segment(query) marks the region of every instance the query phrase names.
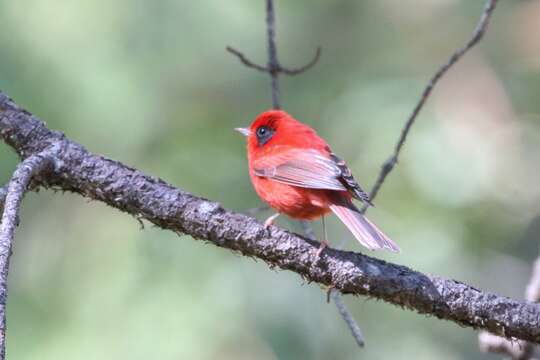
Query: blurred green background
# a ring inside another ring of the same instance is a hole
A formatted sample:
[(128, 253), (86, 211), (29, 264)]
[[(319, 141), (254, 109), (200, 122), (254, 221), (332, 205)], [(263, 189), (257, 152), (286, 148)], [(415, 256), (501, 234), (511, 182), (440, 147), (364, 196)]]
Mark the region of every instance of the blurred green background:
[[(228, 251), (148, 226), (143, 231), (134, 219), (104, 205), (75, 195), (43, 191), (29, 194), (24, 203), (11, 264), (8, 321), (8, 354), (10, 359), (348, 359), (488, 359), (497, 357), (479, 353), (476, 332), (367, 298), (345, 298), (367, 337), (367, 348), (359, 351), (336, 310), (317, 285), (307, 285), (294, 273), (271, 270), (263, 262), (241, 257)], [(264, 1), (102, 0), (19, 0), (0, 3), (0, 88), (48, 124), (94, 152), (121, 161), (197, 195), (204, 196), (239, 211), (260, 205), (247, 176), (244, 139), (231, 128), (245, 125), (270, 106), (269, 80), (263, 74), (247, 69), (223, 49), (232, 44), (263, 64), (266, 58)], [(398, 165), (383, 188), (370, 215), (402, 248), (402, 254), (373, 253), (377, 256), (424, 272), (457, 279), (502, 295), (522, 298), (532, 262), (538, 253), (540, 182), (540, 1), (500, 1), (486, 39), (445, 77), (417, 121)], [(312, 70), (298, 77), (282, 79), (282, 106), (292, 114), (315, 128), (349, 164), (364, 186), (369, 189), (429, 77), (471, 35), (484, 5), (481, 0), (276, 1), (279, 56), (284, 65), (298, 66), (310, 59), (317, 45), (323, 47), (322, 59)], [(6, 183), (18, 160), (10, 148), (0, 144), (0, 182)], [(351, 235), (333, 218), (328, 231), (335, 245)], [(280, 225), (299, 231), (298, 225), (281, 218)], [(365, 252), (351, 240), (348, 248)]]

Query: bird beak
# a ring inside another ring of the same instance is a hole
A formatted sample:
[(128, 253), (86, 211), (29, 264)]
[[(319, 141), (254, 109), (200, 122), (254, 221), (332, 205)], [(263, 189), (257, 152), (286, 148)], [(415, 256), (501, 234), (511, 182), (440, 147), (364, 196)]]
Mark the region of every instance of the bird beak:
[(239, 132), (243, 135), (247, 137), (251, 134), (251, 133), (250, 129), (246, 128), (235, 128), (234, 130), (238, 131)]

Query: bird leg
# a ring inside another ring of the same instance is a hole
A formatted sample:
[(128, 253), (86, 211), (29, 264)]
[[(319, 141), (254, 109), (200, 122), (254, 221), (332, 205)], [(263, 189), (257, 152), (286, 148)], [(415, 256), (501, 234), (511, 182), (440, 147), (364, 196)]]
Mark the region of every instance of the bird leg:
[(321, 240), (320, 245), (315, 255), (317, 260), (319, 259), (320, 255), (325, 248), (328, 247), (329, 243), (328, 241), (322, 241)]
[(267, 218), (264, 223), (264, 227), (267, 228), (273, 224), (275, 220), (280, 214), (281, 213), (277, 213)]
[(325, 219), (323, 214), (322, 219), (323, 235), (324, 237), (322, 241), (321, 240), (320, 245), (316, 253), (316, 261), (319, 259), (320, 255), (325, 248), (329, 245), (329, 243), (327, 239), (327, 233), (325, 223)]

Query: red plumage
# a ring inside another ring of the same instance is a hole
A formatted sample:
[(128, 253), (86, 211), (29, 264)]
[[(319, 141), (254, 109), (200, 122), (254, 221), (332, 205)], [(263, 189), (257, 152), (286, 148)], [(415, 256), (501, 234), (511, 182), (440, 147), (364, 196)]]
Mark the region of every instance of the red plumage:
[(249, 129), (239, 129), (247, 138), (247, 149), (250, 177), (257, 194), (274, 209), (293, 218), (303, 220), (313, 220), (333, 211), (349, 229), (361, 244), (372, 250), (381, 249), (399, 251), (399, 247), (363, 216), (352, 202), (353, 198), (371, 204), (368, 196), (355, 180), (346, 164), (333, 153), (327, 143), (310, 127), (296, 120), (284, 111), (270, 110), (261, 114), (254, 120)]

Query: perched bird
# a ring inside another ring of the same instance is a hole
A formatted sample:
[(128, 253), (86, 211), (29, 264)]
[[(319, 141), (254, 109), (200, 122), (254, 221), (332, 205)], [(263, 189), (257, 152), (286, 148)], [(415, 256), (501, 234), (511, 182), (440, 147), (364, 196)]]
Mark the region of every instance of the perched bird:
[(296, 120), (286, 112), (278, 110), (270, 110), (259, 115), (248, 128), (239, 128), (235, 129), (247, 137), (247, 153), (250, 177), (257, 194), (277, 212), (265, 221), (265, 226), (269, 227), (281, 212), (298, 220), (312, 220), (322, 217), (324, 238), (316, 256), (328, 245), (324, 217), (327, 213), (332, 212), (343, 222), (361, 244), (371, 250), (383, 249), (398, 252), (399, 247), (366, 218), (352, 202), (353, 198), (367, 204), (372, 205), (368, 195), (361, 188), (344, 161), (334, 154), (327, 143), (309, 126)]

